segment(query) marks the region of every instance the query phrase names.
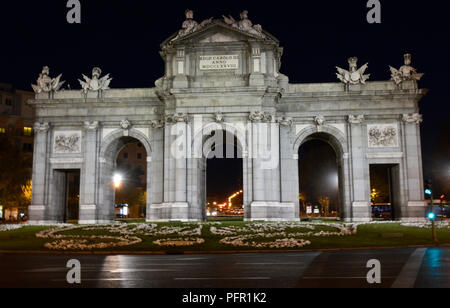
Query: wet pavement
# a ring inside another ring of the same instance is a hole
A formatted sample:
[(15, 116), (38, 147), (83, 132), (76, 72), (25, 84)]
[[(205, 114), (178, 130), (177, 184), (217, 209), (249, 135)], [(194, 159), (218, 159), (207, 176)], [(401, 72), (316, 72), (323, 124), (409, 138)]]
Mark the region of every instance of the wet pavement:
[[(35, 287), (39, 288), (72, 287), (67, 281), (66, 277), (69, 270), (66, 265), (69, 260), (76, 259), (81, 263), (81, 287), (107, 288), (112, 287), (139, 288), (296, 288), (450, 288), (450, 248), (408, 248), (400, 249), (363, 251), (316, 252), (294, 253), (270, 253), (219, 255), (180, 255), (142, 256), (119, 255), (111, 256), (89, 255), (50, 255), (0, 254), (0, 287)], [(379, 260), (381, 267), (381, 280), (379, 284), (369, 284), (366, 277), (371, 268), (367, 267), (368, 260)]]

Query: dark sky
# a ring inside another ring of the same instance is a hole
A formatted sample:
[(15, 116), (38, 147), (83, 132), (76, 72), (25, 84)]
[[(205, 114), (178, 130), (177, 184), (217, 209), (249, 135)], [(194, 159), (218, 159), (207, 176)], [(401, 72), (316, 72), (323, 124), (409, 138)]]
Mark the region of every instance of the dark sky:
[[(63, 73), (64, 79), (74, 88), (78, 88), (77, 78), (83, 74), (89, 74), (93, 66), (99, 66), (114, 77), (111, 86), (116, 88), (135, 87), (153, 87), (154, 83), (163, 73), (163, 63), (158, 53), (160, 43), (180, 28), (186, 8), (194, 9), (196, 21), (231, 14), (237, 19), (241, 10), (247, 9), (251, 20), (277, 37), (285, 49), (282, 72), (290, 77), (291, 82), (335, 82), (335, 66), (347, 67), (346, 59), (351, 56), (358, 56), (361, 64), (368, 62), (372, 80), (386, 80), (390, 78), (388, 64), (399, 68), (403, 62), (403, 54), (409, 52), (413, 54), (413, 66), (426, 74), (419, 86), (430, 89), (430, 92), (420, 105), (424, 120), (422, 127), (422, 135), (426, 178), (432, 177), (431, 170), (449, 170), (449, 161), (437, 161), (432, 159), (437, 143), (448, 143), (450, 140), (438, 140), (438, 134), (444, 135), (444, 124), (449, 123), (450, 103), (448, 98), (450, 62), (447, 58), (447, 43), (450, 37), (449, 4), (445, 1), (434, 1), (382, 0), (382, 25), (370, 25), (366, 22), (367, 0), (326, 1), (231, 1), (140, 1), (82, 0), (82, 25), (69, 25), (66, 21), (66, 0), (48, 0), (32, 1), (17, 0), (13, 1), (1, 1), (0, 8), (1, 15), (0, 82), (11, 83), (18, 88), (29, 89), (44, 65), (50, 66), (52, 75)], [(435, 183), (439, 180), (435, 172)]]

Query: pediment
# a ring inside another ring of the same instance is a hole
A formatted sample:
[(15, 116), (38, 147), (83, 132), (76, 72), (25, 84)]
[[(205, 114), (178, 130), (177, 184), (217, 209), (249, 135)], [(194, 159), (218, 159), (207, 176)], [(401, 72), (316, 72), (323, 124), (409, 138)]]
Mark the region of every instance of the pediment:
[(228, 34), (230, 33), (217, 32), (215, 33), (210, 33), (204, 37), (199, 39), (198, 43), (218, 43), (235, 42), (240, 40), (235, 36)]
[(219, 43), (238, 42), (251, 40), (254, 41), (261, 41), (278, 44), (279, 42), (272, 35), (265, 31), (263, 31), (263, 37), (251, 34), (228, 25), (219, 20), (214, 20), (211, 24), (197, 31), (182, 37), (177, 37), (178, 33), (176, 33), (167, 39), (161, 46), (172, 45), (181, 45), (184, 43)]

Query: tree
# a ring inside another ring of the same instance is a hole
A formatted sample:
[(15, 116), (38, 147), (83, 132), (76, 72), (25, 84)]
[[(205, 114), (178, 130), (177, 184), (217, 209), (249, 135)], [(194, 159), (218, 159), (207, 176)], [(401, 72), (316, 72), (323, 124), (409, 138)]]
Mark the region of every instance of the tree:
[(321, 196), (323, 197), (319, 197), (318, 201), (322, 208), (323, 215), (326, 217), (328, 217), (330, 214), (330, 201), (329, 197), (325, 197)]
[(26, 184), (22, 186), (22, 203), (26, 205), (30, 205), (31, 204), (32, 194), (32, 180), (28, 180)]
[[(4, 133), (0, 133), (0, 202), (5, 208), (10, 207), (17, 207), (23, 202), (24, 192), (23, 187), (28, 187), (28, 182), (31, 178), (31, 174), (32, 156), (24, 151), (21, 146), (20, 140), (14, 135), (14, 129), (9, 129)], [(30, 193), (27, 189), (26, 193)]]

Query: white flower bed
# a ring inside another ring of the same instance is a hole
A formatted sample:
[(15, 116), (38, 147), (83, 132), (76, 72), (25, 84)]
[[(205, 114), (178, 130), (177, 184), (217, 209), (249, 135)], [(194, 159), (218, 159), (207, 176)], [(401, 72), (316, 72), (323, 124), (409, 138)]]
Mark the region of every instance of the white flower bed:
[(67, 226), (59, 227), (42, 231), (36, 234), (36, 238), (51, 239), (55, 241), (44, 244), (45, 247), (52, 250), (87, 250), (129, 246), (143, 242), (139, 237), (129, 235), (113, 236), (100, 236), (94, 235), (90, 236), (70, 235), (62, 235), (58, 233), (76, 230), (85, 231), (100, 230), (104, 230), (102, 226), (88, 228), (84, 228), (79, 226)]
[(0, 225), (0, 232), (11, 231), (20, 229), (24, 227), (24, 225)]
[(178, 238), (176, 239), (165, 239), (157, 240), (153, 242), (154, 244), (159, 246), (174, 247), (182, 247), (198, 245), (204, 244), (205, 240), (201, 238)]
[[(165, 247), (184, 247), (202, 245), (206, 241), (201, 237), (204, 226), (208, 226), (212, 234), (220, 237), (219, 243), (236, 247), (243, 247), (263, 249), (287, 249), (300, 248), (311, 245), (311, 239), (322, 237), (338, 237), (351, 236), (357, 234), (359, 226), (374, 224), (391, 224), (396, 222), (375, 222), (342, 224), (328, 222), (288, 223), (284, 222), (276, 223), (251, 223), (240, 226), (226, 226), (219, 222), (211, 223), (187, 223), (175, 226), (162, 226), (155, 224), (122, 224), (118, 223), (109, 225), (87, 226), (61, 225), (37, 233), (36, 237), (50, 240), (44, 247), (53, 250), (85, 250), (114, 248), (134, 245), (142, 242), (141, 236), (163, 238), (153, 241), (154, 245)], [(417, 223), (400, 223), (401, 226), (420, 228), (431, 228), (431, 223)], [(0, 225), (0, 231), (16, 230), (23, 227), (23, 225)], [(69, 231), (100, 233), (103, 235), (63, 235)], [(438, 228), (450, 228), (448, 221), (437, 223)], [(330, 229), (325, 232), (324, 228)]]
[[(54, 241), (44, 244), (45, 247), (52, 250), (86, 250), (112, 248), (129, 246), (141, 243), (142, 239), (138, 236), (155, 236), (178, 235), (185, 236), (188, 238), (171, 239), (155, 241), (155, 244), (162, 246), (190, 246), (204, 243), (204, 240), (200, 238), (195, 238), (195, 236), (200, 236), (203, 228), (203, 224), (192, 224), (179, 227), (170, 227), (164, 226), (160, 228), (155, 224), (112, 224), (114, 225), (83, 226), (65, 225), (42, 231), (36, 234), (37, 238), (49, 239)], [(107, 236), (92, 235), (88, 236), (74, 235), (63, 235), (61, 233), (75, 230), (82, 232), (97, 231), (111, 233)]]
[[(220, 228), (212, 227), (209, 229), (214, 235), (228, 236), (219, 241), (220, 243), (237, 247), (268, 248), (300, 248), (311, 245), (311, 241), (303, 239), (307, 237), (351, 236), (357, 233), (357, 226), (353, 224), (321, 223), (258, 223), (240, 227), (233, 226)], [(336, 229), (336, 232), (323, 231), (313, 232), (320, 226)], [(312, 231), (303, 233), (291, 233), (287, 231), (289, 229), (306, 229)], [(259, 238), (261, 241), (254, 241)], [(270, 241), (266, 240), (274, 239)]]
[[(401, 226), (409, 227), (422, 228), (432, 228), (432, 223), (430, 222), (412, 222), (408, 223), (402, 223)], [(441, 222), (435, 222), (436, 228), (445, 229), (450, 228), (450, 223), (445, 221), (441, 221)]]

